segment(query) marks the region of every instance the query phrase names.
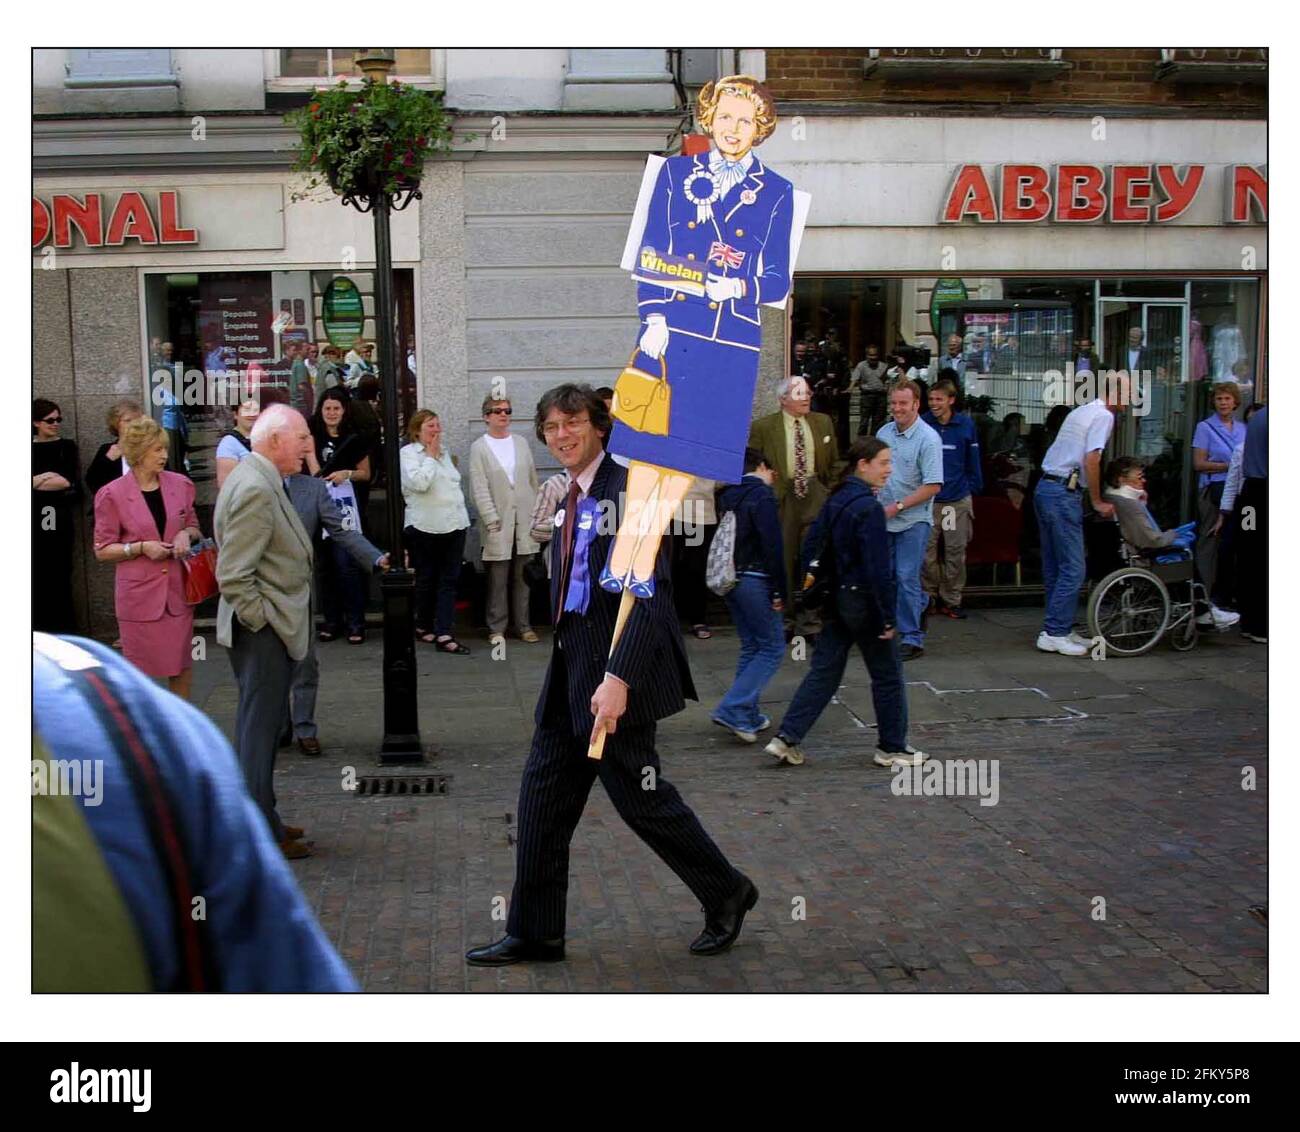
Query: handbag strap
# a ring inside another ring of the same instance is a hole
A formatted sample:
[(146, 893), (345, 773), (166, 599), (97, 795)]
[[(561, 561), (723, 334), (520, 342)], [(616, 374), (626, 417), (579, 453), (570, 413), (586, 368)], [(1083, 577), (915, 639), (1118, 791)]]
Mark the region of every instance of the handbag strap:
[(177, 817), (177, 808), (155, 760), (113, 685), (106, 668), (67, 671), (68, 676), (107, 734), (126, 773), (169, 892), (180, 963), (179, 989), (194, 991), (219, 989), (204, 921), (193, 917), (194, 875)]
[[(661, 365), (661, 371), (660, 380), (667, 382), (667, 364), (666, 355), (662, 355), (657, 359)], [(633, 349), (629, 357), (628, 363), (628, 367), (632, 367), (640, 350), (638, 346)]]

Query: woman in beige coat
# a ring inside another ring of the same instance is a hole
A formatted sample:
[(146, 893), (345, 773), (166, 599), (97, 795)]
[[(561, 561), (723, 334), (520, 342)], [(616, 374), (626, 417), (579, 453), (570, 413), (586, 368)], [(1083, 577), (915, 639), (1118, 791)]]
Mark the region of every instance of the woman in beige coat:
[(486, 616), (491, 644), (495, 645), (503, 641), (509, 607), (511, 626), (524, 642), (535, 643), (539, 638), (529, 624), (529, 589), (523, 573), (526, 562), (539, 548), (531, 533), (531, 518), (538, 488), (535, 465), (527, 442), (510, 431), (512, 408), (510, 400), (488, 397), (483, 401), (482, 412), (488, 431), (471, 445), (469, 464), (472, 497), (477, 510), (483, 561), (487, 577)]

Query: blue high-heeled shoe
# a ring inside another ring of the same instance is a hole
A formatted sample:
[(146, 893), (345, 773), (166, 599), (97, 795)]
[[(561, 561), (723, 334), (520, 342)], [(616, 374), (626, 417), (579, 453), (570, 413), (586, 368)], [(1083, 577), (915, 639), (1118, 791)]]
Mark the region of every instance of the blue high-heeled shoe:
[(638, 599), (647, 600), (653, 597), (655, 590), (655, 580), (653, 575), (646, 579), (640, 579), (632, 574), (626, 588)]
[(598, 585), (607, 592), (614, 593), (621, 593), (624, 587), (624, 582), (623, 578), (613, 575), (610, 570), (607, 563), (602, 568), (598, 581)]

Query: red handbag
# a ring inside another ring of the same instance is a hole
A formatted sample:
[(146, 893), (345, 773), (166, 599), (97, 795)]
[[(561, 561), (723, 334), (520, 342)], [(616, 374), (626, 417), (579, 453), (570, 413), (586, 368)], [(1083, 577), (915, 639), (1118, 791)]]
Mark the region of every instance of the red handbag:
[(204, 539), (197, 543), (181, 561), (185, 570), (185, 600), (187, 604), (197, 605), (216, 595), (218, 591), (216, 576), (217, 549), (214, 540)]

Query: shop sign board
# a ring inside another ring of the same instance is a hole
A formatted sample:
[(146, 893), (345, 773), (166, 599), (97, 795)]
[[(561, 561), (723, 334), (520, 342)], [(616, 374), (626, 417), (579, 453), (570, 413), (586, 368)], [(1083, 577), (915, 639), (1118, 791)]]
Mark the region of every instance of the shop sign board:
[(331, 345), (349, 348), (364, 329), (364, 311), (361, 294), (352, 280), (342, 275), (333, 279), (324, 290), (322, 301), (322, 322)]
[[(1184, 214), (1209, 182), (1206, 164), (1149, 163), (1101, 165), (1088, 163), (1045, 165), (1017, 163), (998, 165), (991, 177), (980, 164), (962, 164), (954, 175), (940, 215), (940, 223), (1023, 224), (1050, 222), (1066, 224), (1165, 224)], [(1223, 224), (1267, 224), (1268, 186), (1265, 168), (1237, 163), (1224, 167)]]

